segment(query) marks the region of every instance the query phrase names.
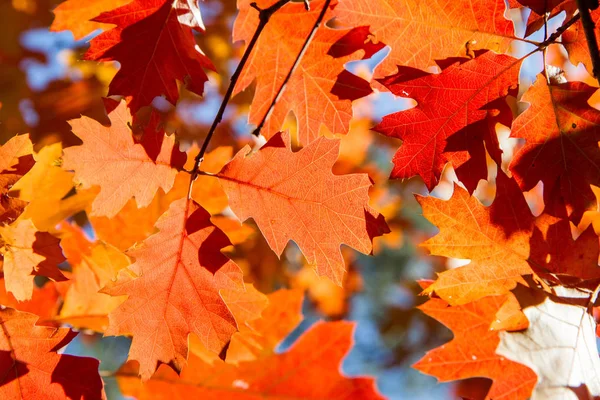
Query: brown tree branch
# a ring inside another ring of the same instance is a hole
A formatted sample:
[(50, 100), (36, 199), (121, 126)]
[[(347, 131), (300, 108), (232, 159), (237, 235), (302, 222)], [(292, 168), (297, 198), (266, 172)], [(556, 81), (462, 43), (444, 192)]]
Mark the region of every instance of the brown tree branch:
[(584, 30), (589, 52), (592, 63), (592, 71), (593, 75), (598, 81), (600, 84), (600, 54), (595, 33), (595, 25), (590, 13), (590, 2), (585, 0), (577, 0), (577, 3), (582, 24)]
[(293, 64), (281, 85), (277, 93), (274, 97), (267, 111), (264, 115), (261, 121), (257, 127), (252, 133), (253, 135), (258, 136), (263, 127), (273, 110), (277, 102), (280, 98), (284, 91), (286, 86), (295, 70), (299, 64), (309, 45), (315, 35), (317, 30), (321, 24), (330, 5), (331, 0), (326, 0), (321, 11), (304, 43)]
[(222, 120), (226, 107), (232, 95), (240, 75), (248, 60), (250, 55), (256, 44), (262, 32), (273, 14), (291, 0), (280, 0), (266, 9), (260, 9), (255, 2), (251, 3), (251, 7), (259, 10), (259, 23), (236, 69), (231, 77), (230, 82), (219, 109), (198, 154), (195, 159), (195, 164), (191, 171), (190, 184), (188, 190), (188, 198), (190, 196), (192, 184), (198, 175), (199, 168), (208, 147), (210, 141), (218, 125)]

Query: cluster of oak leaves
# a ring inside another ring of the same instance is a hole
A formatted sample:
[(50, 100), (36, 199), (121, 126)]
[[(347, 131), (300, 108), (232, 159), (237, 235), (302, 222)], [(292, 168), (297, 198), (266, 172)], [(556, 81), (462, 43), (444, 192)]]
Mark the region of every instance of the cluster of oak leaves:
[[(600, 180), (600, 113), (587, 102), (597, 89), (540, 66), (536, 82), (519, 95), (519, 73), (523, 59), (543, 53), (554, 40), (539, 43), (517, 36), (503, 0), (432, 2), (384, 0), (321, 0), (287, 3), (271, 16), (236, 84), (234, 95), (254, 84), (255, 92), (248, 121), (257, 125), (267, 116), (261, 134), (268, 140), (258, 151), (246, 146), (230, 160), (218, 149), (206, 155), (188, 192), (196, 148), (184, 154), (175, 140), (161, 129), (159, 112), (152, 113), (140, 138), (132, 136), (132, 117), (159, 95), (176, 105), (181, 81), (193, 92), (201, 95), (212, 63), (196, 44), (193, 33), (205, 30), (196, 0), (99, 0), (85, 3), (69, 0), (57, 7), (52, 30), (70, 29), (78, 39), (101, 27), (105, 31), (91, 41), (86, 60), (118, 61), (121, 67), (111, 82), (105, 105), (111, 123), (109, 127), (85, 116), (69, 122), (82, 144), (63, 148), (59, 142), (34, 151), (28, 134), (14, 136), (0, 148), (0, 236), (5, 291), (2, 295), (0, 350), (0, 398), (103, 398), (97, 360), (57, 353), (77, 334), (59, 323), (132, 338), (128, 362), (115, 375), (124, 394), (146, 399), (163, 392), (171, 397), (226, 398), (282, 397), (332, 399), (380, 398), (372, 379), (342, 377), (338, 366), (352, 345), (353, 324), (344, 321), (316, 323), (289, 350), (278, 354), (274, 349), (301, 320), (302, 293), (284, 289), (266, 296), (244, 281), (242, 270), (220, 250), (232, 244), (231, 225), (219, 227), (214, 216), (216, 199), (227, 204), (241, 222), (252, 218), (277, 256), (293, 240), (317, 273), (342, 285), (345, 271), (340, 245), (370, 254), (374, 237), (390, 232), (383, 216), (368, 205), (371, 181), (366, 174), (333, 174), (340, 140), (324, 138), (323, 133), (346, 134), (352, 117), (352, 102), (371, 93), (373, 88), (416, 100), (416, 107), (386, 116), (373, 130), (403, 141), (394, 157), (391, 178), (421, 177), (430, 191), (436, 186), (449, 163), (460, 182), (449, 200), (419, 196), (424, 215), (440, 232), (422, 245), (434, 255), (471, 260), (467, 265), (441, 273), (437, 280), (420, 282), (429, 299), (420, 309), (453, 330), (454, 340), (426, 354), (414, 367), (443, 381), (485, 376), (494, 382), (484, 396), (495, 399), (600, 397), (600, 366), (593, 313), (600, 281), (598, 262), (600, 225), (595, 196)], [(565, 15), (565, 23), (579, 17), (575, 0), (510, 0), (507, 8), (530, 7), (526, 36), (540, 29), (546, 20)], [(559, 38), (571, 62), (592, 69), (580, 20), (576, 20)], [(232, 39), (249, 43), (259, 22), (257, 9), (247, 0), (239, 0)], [(372, 56), (387, 45), (390, 51), (369, 82), (344, 70), (344, 64)], [(488, 160), (497, 165), (495, 199), (486, 206), (472, 196), (480, 181), (488, 179)], [(496, 133), (499, 124), (511, 128), (510, 136), (523, 141), (507, 161)], [(323, 9), (326, 14), (272, 110), (271, 105)], [(98, 240), (90, 241), (69, 217), (85, 209)], [(296, 118), (300, 151), (292, 151), (290, 135), (280, 131), (290, 110)], [(542, 182), (544, 210), (533, 214), (525, 198)], [(508, 55), (515, 43), (529, 44), (531, 51), (519, 58)], [(33, 275), (51, 278), (57, 285), (37, 287)], [(57, 268), (66, 259), (73, 269), (68, 273)], [(276, 3), (258, 0), (258, 9)], [(516, 106), (525, 103), (528, 107), (518, 115)]]

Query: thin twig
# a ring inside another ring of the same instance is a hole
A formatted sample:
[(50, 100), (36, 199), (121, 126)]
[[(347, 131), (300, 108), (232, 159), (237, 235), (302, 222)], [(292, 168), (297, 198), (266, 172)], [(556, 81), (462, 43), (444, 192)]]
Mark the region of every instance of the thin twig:
[[(547, 5), (547, 1), (545, 1), (544, 23), (544, 40), (545, 42), (548, 38), (548, 18)], [(547, 47), (546, 47), (542, 50), (543, 56), (543, 58), (544, 70), (548, 85), (550, 83), (549, 79), (549, 75), (547, 69), (547, 65), (546, 61), (547, 55)]]
[(208, 147), (210, 141), (218, 125), (222, 120), (226, 107), (232, 95), (240, 75), (248, 60), (250, 55), (256, 44), (262, 32), (273, 14), (291, 0), (281, 0), (266, 9), (260, 9), (254, 1), (250, 6), (259, 11), (259, 23), (235, 71), (231, 77), (229, 86), (225, 94), (219, 109), (198, 154), (195, 159), (195, 164), (191, 171), (190, 183), (188, 193), (188, 197), (190, 195), (192, 184), (198, 175), (199, 168)]
[(274, 97), (267, 111), (264, 115), (261, 121), (257, 127), (252, 133), (253, 135), (258, 136), (263, 127), (284, 91), (286, 86), (305, 53), (316, 32), (323, 20), (331, 2), (331, 0), (325, 0), (323, 7), (303, 45), (287, 75), (281, 85), (277, 93)]
[(589, 5), (589, 1), (581, 0), (577, 0), (578, 9), (581, 16), (582, 25), (584, 30), (592, 64), (592, 71), (593, 75), (598, 81), (600, 84), (600, 54), (597, 40), (595, 34), (595, 25), (590, 13)]
[(547, 4), (547, 0), (545, 2), (544, 22), (544, 41), (547, 40), (548, 36), (548, 19)]
[(568, 21), (561, 26), (551, 35), (545, 40), (541, 43), (537, 44), (539, 50), (543, 50), (551, 44), (555, 43), (558, 38), (568, 29), (575, 23), (580, 20), (580, 14), (577, 14)]

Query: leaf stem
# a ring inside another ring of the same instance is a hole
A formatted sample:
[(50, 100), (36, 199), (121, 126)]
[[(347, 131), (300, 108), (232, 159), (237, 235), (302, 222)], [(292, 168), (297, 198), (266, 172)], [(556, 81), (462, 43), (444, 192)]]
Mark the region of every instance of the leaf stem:
[(595, 24), (591, 16), (589, 6), (589, 1), (581, 0), (577, 0), (577, 4), (581, 18), (582, 25), (584, 30), (592, 64), (592, 71), (593, 75), (598, 81), (600, 84), (600, 54), (597, 40), (595, 34)]
[(263, 127), (273, 110), (277, 102), (280, 98), (284, 91), (286, 86), (305, 53), (317, 30), (321, 24), (330, 5), (331, 0), (325, 0), (324, 4), (319, 15), (315, 21), (312, 28), (295, 60), (293, 64), (281, 85), (277, 93), (273, 98), (266, 113), (264, 115), (260, 123), (252, 133), (253, 135), (258, 136)]
[(217, 127), (222, 120), (226, 107), (233, 93), (235, 87), (243, 69), (262, 32), (269, 21), (272, 15), (291, 0), (279, 0), (268, 8), (262, 9), (254, 2), (249, 5), (259, 11), (259, 23), (245, 51), (244, 52), (236, 69), (231, 77), (230, 82), (219, 109), (197, 156), (196, 155), (194, 166), (190, 172), (191, 176), (188, 191), (188, 198), (190, 196), (192, 184), (198, 175), (199, 168), (208, 147), (210, 141)]

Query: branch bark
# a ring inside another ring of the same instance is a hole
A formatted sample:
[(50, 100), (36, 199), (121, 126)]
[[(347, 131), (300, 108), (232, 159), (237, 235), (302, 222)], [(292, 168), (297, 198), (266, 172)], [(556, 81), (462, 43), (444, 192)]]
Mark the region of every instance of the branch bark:
[(292, 66), (288, 72), (277, 93), (274, 97), (267, 111), (264, 115), (261, 121), (257, 127), (252, 133), (253, 135), (258, 136), (263, 127), (273, 110), (277, 102), (280, 98), (284, 91), (286, 86), (295, 70), (299, 64), (302, 58), (315, 35), (318, 28), (319, 28), (330, 5), (331, 0), (326, 0), (313, 26)]
[(262, 32), (273, 14), (291, 0), (280, 0), (266, 9), (260, 9), (256, 3), (251, 3), (252, 7), (258, 10), (259, 14), (259, 23), (236, 69), (231, 77), (229, 86), (225, 94), (219, 109), (197, 156), (196, 155), (194, 166), (190, 172), (191, 176), (188, 191), (188, 197), (190, 196), (192, 184), (197, 177), (200, 165), (203, 159), (211, 139), (217, 127), (222, 120), (226, 107), (231, 97), (240, 75), (248, 60), (250, 55), (258, 40)]
[(578, 9), (581, 16), (582, 25), (584, 30), (592, 64), (593, 71), (591, 71), (600, 84), (600, 54), (595, 33), (595, 25), (590, 13), (590, 1), (582, 0), (577, 0)]

